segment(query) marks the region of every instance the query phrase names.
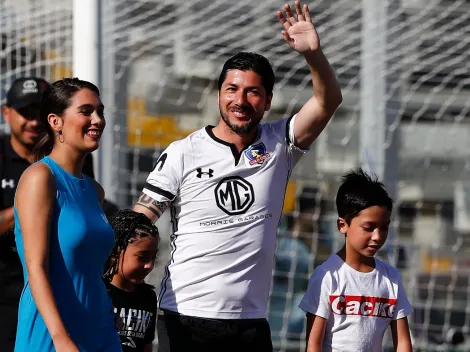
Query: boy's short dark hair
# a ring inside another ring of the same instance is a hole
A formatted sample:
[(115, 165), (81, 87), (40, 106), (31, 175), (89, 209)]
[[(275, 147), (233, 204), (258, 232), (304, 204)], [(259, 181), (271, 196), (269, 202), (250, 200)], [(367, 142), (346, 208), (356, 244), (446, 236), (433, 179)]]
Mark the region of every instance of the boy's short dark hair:
[(368, 175), (365, 171), (360, 168), (345, 174), (342, 178), (343, 181), (338, 190), (336, 198), (336, 205), (339, 217), (343, 218), (347, 223), (349, 225), (354, 217), (355, 217), (364, 209), (374, 206), (384, 207), (391, 211), (393, 208), (393, 201), (388, 194), (384, 187), (383, 183), (379, 182), (377, 177)]

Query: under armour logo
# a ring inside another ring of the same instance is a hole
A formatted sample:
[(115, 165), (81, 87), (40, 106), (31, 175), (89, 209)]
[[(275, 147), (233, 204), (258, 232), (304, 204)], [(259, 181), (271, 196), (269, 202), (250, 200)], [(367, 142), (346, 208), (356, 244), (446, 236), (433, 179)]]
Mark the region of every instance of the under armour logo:
[(202, 168), (197, 168), (197, 175), (195, 175), (199, 178), (202, 178), (202, 175), (208, 175), (209, 178), (213, 177), (214, 171), (215, 170), (209, 169), (208, 168), (208, 172), (204, 172), (203, 173)]
[(4, 189), (8, 187), (13, 189), (15, 187), (15, 183), (13, 179), (5, 180), (7, 179), (2, 179), (1, 184), (2, 189)]

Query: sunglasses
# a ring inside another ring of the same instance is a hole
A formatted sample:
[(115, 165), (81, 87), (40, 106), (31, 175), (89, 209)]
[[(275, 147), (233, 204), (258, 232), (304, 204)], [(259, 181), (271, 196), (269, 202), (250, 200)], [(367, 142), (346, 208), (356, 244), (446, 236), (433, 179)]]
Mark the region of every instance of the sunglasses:
[(40, 116), (40, 110), (38, 106), (29, 106), (23, 108), (17, 109), (17, 112), (21, 115), (26, 119), (30, 121), (35, 120), (39, 120)]

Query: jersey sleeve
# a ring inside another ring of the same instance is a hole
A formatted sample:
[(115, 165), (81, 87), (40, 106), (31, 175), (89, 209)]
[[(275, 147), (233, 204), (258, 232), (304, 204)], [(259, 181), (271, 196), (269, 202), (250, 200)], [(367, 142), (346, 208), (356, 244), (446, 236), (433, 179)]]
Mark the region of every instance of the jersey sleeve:
[(310, 150), (308, 149), (302, 149), (296, 146), (295, 141), (294, 131), (294, 127), (297, 115), (293, 115), (293, 116), (283, 119), (277, 122), (271, 124), (271, 126), (278, 137), (282, 142), (285, 146), (289, 165), (289, 169), (292, 170), (304, 154)]
[(313, 273), (309, 281), (307, 290), (299, 305), (299, 308), (308, 313), (327, 319), (329, 318), (331, 310), (329, 300), (332, 288), (332, 282), (331, 275), (323, 269), (317, 268)]
[(398, 284), (397, 301), (396, 306), (393, 313), (393, 320), (397, 320), (406, 317), (411, 314), (413, 310), (412, 306), (409, 301), (404, 288), (400, 275), (397, 270), (398, 280)]
[(170, 144), (166, 150), (159, 157), (152, 171), (148, 176), (142, 192), (158, 202), (162, 202), (173, 201), (177, 194), (180, 186), (183, 172), (183, 149), (182, 145), (183, 141), (177, 141)]

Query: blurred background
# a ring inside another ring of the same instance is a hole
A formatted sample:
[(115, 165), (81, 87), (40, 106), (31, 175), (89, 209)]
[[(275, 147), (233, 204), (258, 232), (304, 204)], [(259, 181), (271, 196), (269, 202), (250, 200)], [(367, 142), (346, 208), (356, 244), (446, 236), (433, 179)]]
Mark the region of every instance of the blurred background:
[[(302, 351), (305, 345), (305, 315), (297, 308), (313, 269), (344, 244), (336, 229), (335, 195), (342, 173), (361, 165), (380, 176), (396, 201), (393, 224), (388, 241), (379, 256), (400, 269), (407, 292), (415, 310), (410, 323), (416, 351), (469, 351), (470, 317), (470, 220), (470, 98), (470, 0), (309, 0), (308, 4), (325, 52), (336, 71), (343, 92), (344, 102), (329, 125), (296, 168), (289, 185), (278, 235), (278, 244), (269, 309), (269, 319), (276, 351)], [(257, 51), (269, 59), (277, 75), (272, 108), (264, 121), (272, 121), (294, 114), (312, 94), (309, 72), (303, 59), (283, 42), (275, 12), (285, 3), (279, 0), (75, 0), (0, 0), (0, 97), (3, 105), (6, 91), (15, 77), (35, 75), (51, 81), (72, 76), (94, 81), (101, 89), (108, 124), (100, 148), (94, 155), (96, 176), (105, 189), (108, 199), (121, 207), (131, 207), (140, 193), (146, 178), (162, 151), (169, 143), (219, 119), (216, 81), (224, 60), (239, 51)], [(158, 287), (167, 258), (171, 228), (168, 214), (157, 223), (163, 238), (159, 261), (149, 281)], [(385, 350), (391, 350), (391, 341), (388, 335), (384, 342)], [(1, 119), (0, 130), (8, 131)]]

